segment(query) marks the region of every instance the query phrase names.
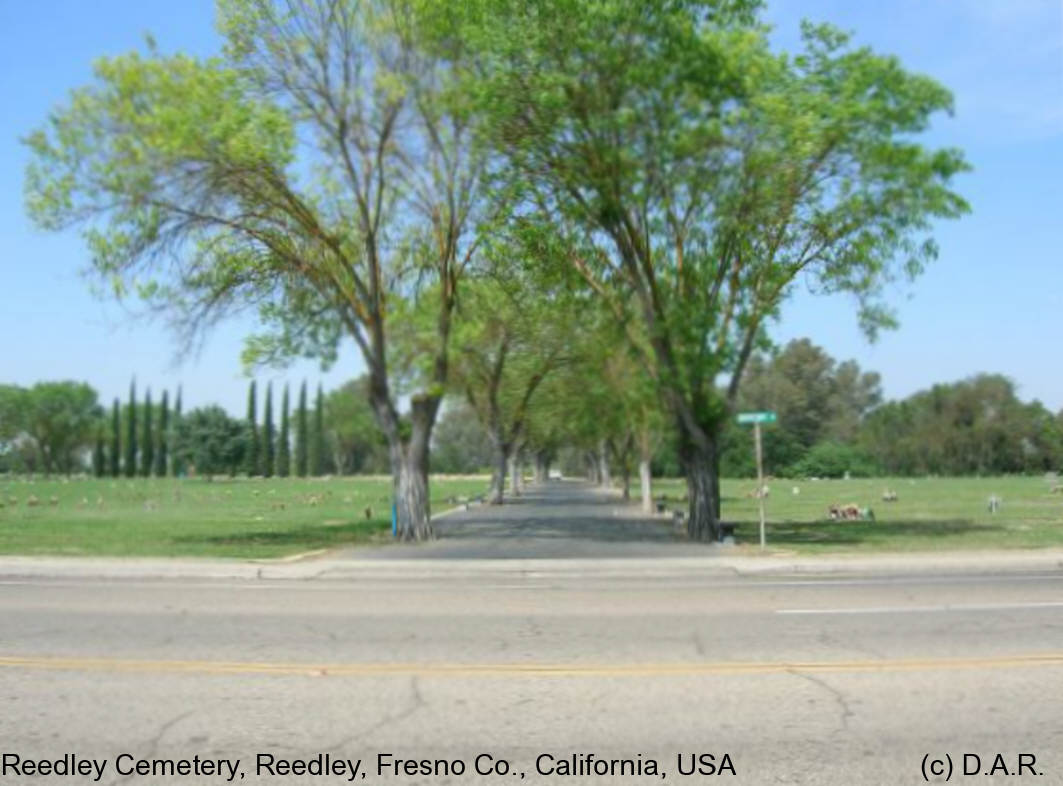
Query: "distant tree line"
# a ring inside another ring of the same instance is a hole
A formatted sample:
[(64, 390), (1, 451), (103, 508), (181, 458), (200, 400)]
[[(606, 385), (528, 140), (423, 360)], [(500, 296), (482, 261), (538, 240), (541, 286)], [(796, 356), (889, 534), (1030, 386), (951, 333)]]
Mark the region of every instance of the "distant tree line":
[[(384, 474), (390, 470), (387, 443), (374, 418), (367, 393), (368, 377), (362, 376), (326, 394), (319, 385), (311, 403), (306, 383), (301, 384), (293, 412), (287, 385), (275, 410), (272, 383), (266, 386), (260, 410), (258, 383), (250, 381), (246, 418), (234, 418), (218, 405), (182, 412), (180, 388), (172, 400), (165, 390), (156, 403), (149, 388), (139, 399), (135, 381), (126, 402), (115, 399), (107, 413), (93, 388), (82, 381), (42, 382), (28, 388), (0, 384), (0, 472), (70, 473), (88, 471), (100, 477), (226, 475), (314, 477), (329, 474)], [(840, 362), (805, 338), (755, 356), (749, 362), (736, 410), (773, 410), (779, 420), (762, 431), (766, 471), (781, 476), (941, 475), (1038, 473), (1063, 469), (1063, 411), (1054, 414), (1038, 401), (1021, 402), (1012, 381), (1000, 375), (984, 374), (924, 390), (902, 400), (884, 402), (879, 374), (862, 370), (853, 360)], [(596, 386), (611, 373), (606, 369), (591, 375), (578, 372), (543, 391), (534, 426), (548, 436), (554, 420), (571, 436), (586, 424), (589, 443), (599, 440), (597, 428), (612, 417), (614, 431), (637, 416), (635, 408), (615, 411), (597, 398)], [(498, 454), (482, 418), (463, 396), (451, 396), (432, 438), (431, 470), (442, 473), (490, 472)], [(584, 471), (599, 479), (611, 470), (627, 479), (633, 434), (603, 439), (599, 453), (557, 443), (551, 452), (569, 472)], [(750, 430), (731, 421), (723, 430), (721, 464), (724, 476), (749, 477), (755, 473)], [(653, 420), (652, 471), (659, 476), (679, 476), (674, 439), (663, 419)], [(574, 408), (572, 401), (588, 401), (583, 412)], [(622, 380), (627, 378), (622, 368), (613, 372)]]
[[(1021, 402), (1012, 381), (998, 374), (981, 374), (956, 382), (939, 384), (898, 401), (883, 402), (879, 374), (862, 371), (854, 361), (838, 362), (806, 338), (791, 342), (774, 354), (757, 357), (750, 362), (739, 398), (738, 411), (768, 409), (778, 413), (778, 422), (763, 429), (764, 463), (771, 473), (788, 476), (895, 475), (943, 475), (1037, 473), (1063, 469), (1063, 410), (1053, 414), (1040, 401)], [(724, 475), (749, 477), (755, 474), (749, 428), (728, 423), (721, 457)]]
[(280, 432), (273, 431), (272, 388), (267, 386), (263, 428), (258, 429), (254, 404), (257, 386), (251, 383), (247, 421), (234, 418), (218, 405), (204, 406), (183, 414), (179, 388), (171, 409), (169, 392), (165, 390), (156, 404), (149, 388), (139, 400), (135, 380), (131, 383), (127, 402), (115, 398), (108, 413), (100, 403), (98, 393), (85, 382), (43, 382), (27, 388), (0, 384), (0, 472), (55, 473), (69, 474), (88, 471), (98, 477), (133, 477), (236, 474), (271, 476), (320, 475), (332, 470), (325, 451), (323, 396), (319, 386), (315, 412), (308, 412), (306, 385), (301, 386), (292, 435), (287, 387), (283, 395)]

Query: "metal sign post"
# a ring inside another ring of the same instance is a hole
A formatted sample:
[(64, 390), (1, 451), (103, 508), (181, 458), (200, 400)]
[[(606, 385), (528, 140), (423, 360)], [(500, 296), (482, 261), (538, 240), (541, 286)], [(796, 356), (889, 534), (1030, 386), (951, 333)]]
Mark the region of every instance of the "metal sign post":
[(774, 423), (777, 418), (775, 412), (751, 412), (749, 413), (740, 413), (737, 418), (739, 424), (753, 424), (754, 428), (755, 453), (758, 482), (757, 495), (759, 504), (760, 544), (762, 549), (766, 547), (766, 525), (762, 455), (761, 423)]
[(759, 520), (760, 526), (759, 532), (760, 536), (760, 546), (763, 550), (766, 546), (765, 517), (764, 488), (762, 457), (762, 449), (760, 421), (754, 423), (755, 450), (758, 481)]

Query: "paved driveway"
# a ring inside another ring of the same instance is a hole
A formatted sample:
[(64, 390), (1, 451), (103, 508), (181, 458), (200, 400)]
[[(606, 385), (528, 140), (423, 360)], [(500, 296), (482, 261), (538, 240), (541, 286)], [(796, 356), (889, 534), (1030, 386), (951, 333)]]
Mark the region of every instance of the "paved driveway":
[(400, 545), (344, 550), (348, 556), (390, 558), (498, 558), (507, 559), (684, 556), (706, 556), (716, 552), (715, 546), (687, 542), (675, 536), (671, 519), (645, 517), (636, 504), (623, 502), (616, 493), (586, 483), (571, 481), (551, 481), (545, 484), (530, 487), (521, 498), (509, 498), (503, 506), (476, 505), (467, 510), (448, 514), (436, 520), (437, 540), (418, 546)]

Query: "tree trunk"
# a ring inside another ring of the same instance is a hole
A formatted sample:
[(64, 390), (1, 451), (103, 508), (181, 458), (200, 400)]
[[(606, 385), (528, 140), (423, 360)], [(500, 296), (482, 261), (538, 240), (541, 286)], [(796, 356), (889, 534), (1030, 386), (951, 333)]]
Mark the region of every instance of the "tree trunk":
[(681, 419), (679, 425), (680, 456), (686, 477), (689, 506), (687, 531), (691, 540), (706, 541), (718, 541), (719, 527), (719, 485), (716, 438), (701, 427), (691, 431)]
[(511, 494), (516, 497), (521, 495), (520, 480), (520, 466), (518, 456), (515, 450), (513, 454), (509, 459), (510, 485)]
[(428, 474), (424, 459), (420, 458), (407, 446), (400, 469), (398, 480), (395, 486), (395, 497), (397, 528), (396, 536), (403, 540), (426, 540), (433, 537), (430, 514), (428, 487)]
[(504, 500), (505, 483), (507, 471), (507, 451), (505, 445), (498, 443), (493, 443), (493, 465), (488, 504), (497, 505), (503, 504)]
[(428, 475), (430, 436), (441, 400), (435, 396), (414, 397), (410, 403), (410, 429), (407, 437), (400, 432), (389, 401), (383, 396), (373, 396), (371, 391), (371, 401), (388, 438), (389, 452), (393, 483), (393, 499), (396, 521), (396, 538), (403, 540), (426, 540), (433, 537), (430, 513)]
[(511, 450), (511, 444), (506, 441), (500, 424), (497, 418), (491, 418), (486, 425), (492, 450), (492, 472), (491, 483), (488, 498), (488, 504), (495, 505), (500, 505), (504, 503), (505, 486), (507, 471), (507, 464)]
[(630, 500), (630, 485), (631, 475), (628, 463), (624, 462), (622, 469), (622, 498), (625, 502)]
[(652, 496), (652, 481), (651, 464), (653, 449), (652, 433), (645, 420), (639, 430), (638, 438), (639, 460), (639, 471), (641, 490), (641, 503), (642, 511), (647, 514), (653, 514), (655, 510), (654, 502)]
[(597, 456), (593, 451), (588, 451), (585, 455), (585, 462), (587, 469), (587, 475), (588, 479), (591, 483), (598, 484), (600, 479), (599, 474), (600, 467)]
[(606, 441), (602, 440), (599, 445), (598, 453), (599, 473), (598, 481), (600, 485), (608, 487), (611, 486), (612, 482), (610, 471)]
[(548, 480), (549, 463), (545, 451), (538, 451), (535, 455), (535, 483), (540, 484), (544, 483)]
[(640, 459), (639, 466), (639, 470), (641, 490), (641, 507), (643, 512), (651, 515), (654, 511), (654, 505), (652, 495), (652, 486), (650, 462), (648, 458), (644, 456)]

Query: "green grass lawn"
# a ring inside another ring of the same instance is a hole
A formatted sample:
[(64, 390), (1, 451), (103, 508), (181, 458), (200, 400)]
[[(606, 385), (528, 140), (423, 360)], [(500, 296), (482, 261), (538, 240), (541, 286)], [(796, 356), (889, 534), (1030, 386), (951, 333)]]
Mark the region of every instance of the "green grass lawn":
[[(324, 479), (181, 479), (118, 479), (0, 480), (0, 554), (184, 556), (266, 558), (358, 543), (390, 540), (391, 481), (383, 477), (334, 478)], [(447, 498), (480, 495), (487, 489), (487, 478), (432, 477), (431, 489), (433, 512), (452, 507)]]
[[(816, 481), (775, 479), (768, 482), (770, 493), (765, 501), (768, 545), (771, 549), (804, 553), (936, 550), (958, 549), (1063, 547), (1063, 493), (1052, 492), (1053, 484), (1039, 477), (943, 478), (888, 478)], [(721, 485), (723, 520), (736, 522), (736, 541), (741, 544), (759, 544), (758, 501), (749, 494), (756, 488), (755, 480), (724, 480)], [(827, 510), (832, 503), (872, 507), (876, 521), (829, 521)], [(685, 484), (678, 480), (662, 480), (654, 483), (654, 496), (665, 495), (671, 508), (685, 508)], [(987, 499), (993, 493), (1003, 499), (1000, 511), (993, 515), (987, 511)], [(887, 488), (898, 493), (897, 502), (882, 502), (882, 494)]]
[[(140, 479), (0, 480), (0, 554), (195, 556), (254, 558), (276, 557), (317, 549), (390, 540), (390, 480), (383, 477), (334, 478), (329, 479), (205, 480)], [(768, 542), (772, 550), (805, 553), (899, 551), (1063, 546), (1063, 494), (1053, 492), (1044, 478), (999, 478), (869, 479), (807, 481), (772, 480), (766, 502)], [(757, 501), (749, 496), (756, 482), (748, 480), (723, 480), (723, 519), (736, 522), (739, 544), (758, 544)], [(433, 511), (446, 510), (448, 498), (480, 495), (486, 490), (487, 478), (432, 477)], [(826, 517), (830, 503), (872, 506), (877, 521), (833, 522)], [(681, 480), (658, 480), (654, 486), (654, 495), (666, 495), (670, 507), (685, 507), (685, 486)], [(985, 509), (990, 493), (1003, 498), (1002, 510), (994, 515)], [(898, 492), (898, 502), (882, 503), (882, 492), (888, 488)]]

